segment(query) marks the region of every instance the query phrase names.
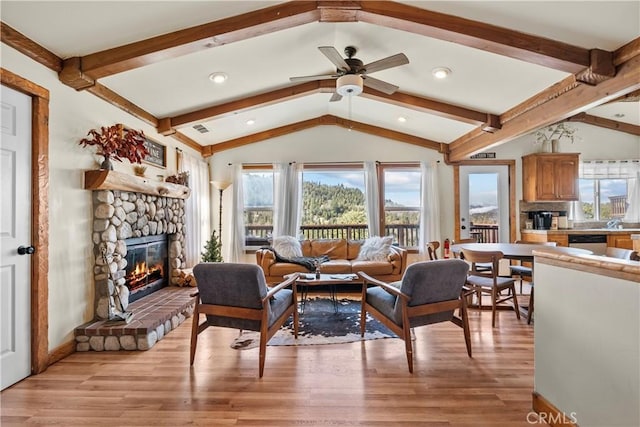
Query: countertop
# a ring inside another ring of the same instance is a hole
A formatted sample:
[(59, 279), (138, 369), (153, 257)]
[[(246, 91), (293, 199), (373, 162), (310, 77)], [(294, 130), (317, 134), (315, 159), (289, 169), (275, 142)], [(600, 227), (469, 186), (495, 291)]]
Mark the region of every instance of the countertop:
[(578, 229), (574, 228), (572, 229), (544, 230), (524, 229), (520, 230), (522, 234), (540, 234), (545, 235), (550, 233), (555, 234), (570, 234), (574, 235), (587, 234), (602, 234), (606, 235), (613, 234), (619, 234), (640, 233), (640, 228), (612, 229), (601, 228), (591, 229)]
[(542, 250), (533, 252), (536, 257), (536, 262), (546, 262), (540, 259), (547, 259), (546, 263), (552, 263), (559, 262), (564, 263), (571, 268), (583, 271), (588, 271), (609, 276), (640, 283), (640, 261), (630, 261), (598, 255), (573, 255), (560, 253), (546, 252)]

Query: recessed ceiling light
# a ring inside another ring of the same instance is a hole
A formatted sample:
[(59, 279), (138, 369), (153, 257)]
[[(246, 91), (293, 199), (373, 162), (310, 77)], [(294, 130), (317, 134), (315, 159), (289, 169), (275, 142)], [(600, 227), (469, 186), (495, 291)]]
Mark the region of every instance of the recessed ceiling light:
[(437, 67), (432, 70), (432, 75), (437, 79), (444, 79), (446, 78), (452, 73), (451, 69), (444, 67)]
[(225, 82), (227, 80), (228, 76), (226, 73), (222, 72), (215, 72), (209, 75), (209, 79), (213, 82), (217, 84), (221, 84)]
[(246, 124), (249, 126), (251, 126), (255, 124), (255, 120), (254, 119), (250, 119), (246, 121)]
[(625, 114), (621, 113), (618, 113), (614, 114), (614, 117), (617, 118), (621, 118), (625, 117)]
[(408, 120), (405, 117), (401, 116), (400, 115), (397, 119), (399, 122), (404, 123)]

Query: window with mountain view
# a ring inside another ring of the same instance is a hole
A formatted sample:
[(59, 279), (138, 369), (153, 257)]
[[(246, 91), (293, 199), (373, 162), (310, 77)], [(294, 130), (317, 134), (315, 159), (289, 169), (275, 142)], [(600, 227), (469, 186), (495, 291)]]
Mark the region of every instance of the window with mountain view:
[(247, 171), (243, 173), (243, 192), (244, 208), (245, 242), (246, 246), (259, 246), (268, 245), (268, 240), (273, 228), (273, 171), (269, 170), (262, 171)]
[(384, 218), (385, 230), (384, 235), (393, 235), (400, 246), (408, 248), (414, 248), (418, 246), (418, 236), (420, 219), (421, 199), (421, 173), (419, 168), (401, 168), (395, 169), (385, 168), (383, 174), (384, 186), (383, 184)]
[(360, 169), (340, 170), (321, 170), (313, 169), (303, 171), (302, 212), (302, 232), (305, 238), (335, 238), (362, 239), (368, 236), (367, 220), (365, 208), (365, 196), (364, 171)]

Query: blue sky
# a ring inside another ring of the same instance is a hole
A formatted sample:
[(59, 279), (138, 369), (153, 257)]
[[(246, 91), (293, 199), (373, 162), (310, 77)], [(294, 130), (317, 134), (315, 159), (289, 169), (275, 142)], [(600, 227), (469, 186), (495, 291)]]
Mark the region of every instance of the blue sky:
[[(608, 196), (618, 196), (627, 194), (626, 180), (618, 179), (600, 179), (600, 195), (601, 203), (609, 203)], [(579, 181), (580, 193), (582, 202), (593, 203), (594, 199), (594, 189), (593, 180), (586, 180), (582, 179)]]
[(497, 197), (498, 173), (475, 173), (473, 174), (469, 174), (469, 202), (470, 206), (498, 206)]

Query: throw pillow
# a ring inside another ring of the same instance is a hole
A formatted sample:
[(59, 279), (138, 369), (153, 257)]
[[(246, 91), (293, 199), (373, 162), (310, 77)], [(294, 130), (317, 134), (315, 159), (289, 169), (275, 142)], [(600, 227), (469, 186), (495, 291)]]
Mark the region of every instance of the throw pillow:
[(273, 238), (272, 246), (276, 253), (282, 257), (290, 259), (296, 257), (302, 257), (303, 255), (301, 245), (298, 239), (294, 237), (290, 236), (281, 236)]
[(390, 247), (393, 240), (393, 236), (387, 236), (383, 237), (377, 236), (372, 236), (374, 237), (367, 238), (362, 245), (357, 260), (374, 261), (385, 261), (390, 253)]

